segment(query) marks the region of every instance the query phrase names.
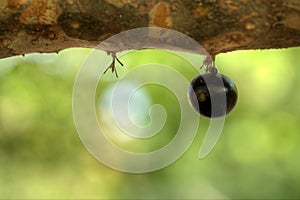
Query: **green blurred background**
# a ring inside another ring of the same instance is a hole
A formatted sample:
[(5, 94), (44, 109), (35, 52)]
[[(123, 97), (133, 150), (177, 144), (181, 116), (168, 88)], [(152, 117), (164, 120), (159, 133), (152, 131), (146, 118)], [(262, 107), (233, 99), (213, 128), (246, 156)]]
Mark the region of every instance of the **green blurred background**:
[[(196, 139), (184, 155), (173, 164), (161, 170), (145, 174), (131, 174), (115, 171), (103, 165), (90, 155), (80, 141), (73, 121), (72, 108), (72, 90), (77, 71), (91, 52), (91, 49), (70, 49), (62, 51), (58, 54), (33, 54), (0, 60), (0, 198), (121, 198), (175, 198), (179, 199), (194, 198), (198, 199), (267, 198), (300, 198), (300, 130), (300, 67), (300, 47), (281, 50), (255, 51), (240, 51), (218, 55), (215, 62), (220, 72), (232, 78), (238, 87), (239, 97), (237, 106), (227, 118), (221, 137), (212, 152), (202, 160), (198, 160), (198, 154), (210, 120), (201, 118)], [(180, 117), (180, 108), (174, 95), (165, 88), (150, 85), (143, 88), (142, 102), (135, 111), (144, 110), (136, 116), (140, 124), (147, 124), (149, 117), (146, 112), (149, 105), (158, 103), (164, 106), (169, 116), (163, 129), (159, 135), (145, 145), (140, 145), (120, 139), (119, 132), (99, 113), (99, 120), (106, 124), (106, 129), (111, 131), (118, 143), (130, 149), (143, 151), (156, 149), (167, 143), (174, 135), (179, 125)], [(152, 61), (172, 66), (190, 80), (198, 73), (184, 61), (173, 56), (168, 52), (152, 50), (139, 50), (120, 58), (125, 64), (124, 68), (117, 67), (121, 77), (128, 71), (138, 65)], [(117, 80), (109, 71), (103, 79), (103, 88), (99, 87), (96, 98), (103, 103), (95, 106), (105, 106), (105, 97)]]

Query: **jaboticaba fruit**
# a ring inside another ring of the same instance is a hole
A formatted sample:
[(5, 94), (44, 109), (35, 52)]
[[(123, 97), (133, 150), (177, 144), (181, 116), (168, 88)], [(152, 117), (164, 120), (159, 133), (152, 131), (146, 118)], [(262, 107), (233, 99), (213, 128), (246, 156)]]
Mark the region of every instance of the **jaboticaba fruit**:
[(189, 101), (192, 107), (200, 114), (206, 117), (213, 118), (217, 117), (221, 117), (228, 114), (233, 109), (236, 104), (238, 96), (237, 88), (232, 80), (228, 77), (222, 74), (216, 73), (205, 73), (207, 74), (202, 74), (193, 79), (190, 85), (188, 93)]

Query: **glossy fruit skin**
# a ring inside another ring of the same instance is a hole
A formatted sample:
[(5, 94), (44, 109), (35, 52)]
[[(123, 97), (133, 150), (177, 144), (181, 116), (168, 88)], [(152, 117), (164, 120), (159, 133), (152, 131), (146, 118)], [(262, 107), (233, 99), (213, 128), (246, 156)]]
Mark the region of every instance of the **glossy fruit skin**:
[(190, 85), (188, 93), (189, 102), (196, 112), (197, 111), (201, 115), (209, 118), (213, 118), (222, 117), (230, 113), (235, 106), (237, 102), (238, 96), (238, 92), (236, 86), (232, 80), (228, 77), (222, 74), (216, 73), (205, 73), (207, 74), (202, 74), (193, 79)]

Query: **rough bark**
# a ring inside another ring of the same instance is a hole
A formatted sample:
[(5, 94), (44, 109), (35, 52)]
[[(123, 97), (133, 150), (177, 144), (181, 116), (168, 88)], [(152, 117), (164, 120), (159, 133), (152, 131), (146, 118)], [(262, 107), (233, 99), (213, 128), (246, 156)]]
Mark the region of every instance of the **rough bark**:
[[(107, 38), (122, 31), (140, 27), (148, 27), (153, 26), (173, 29), (188, 35), (200, 43), (213, 56), (219, 53), (243, 49), (259, 49), (280, 48), (300, 46), (300, 0), (162, 0), (43, 0), (0, 0), (0, 58), (36, 52), (55, 52), (72, 47), (94, 47)], [(109, 51), (119, 51), (123, 50), (120, 45), (119, 49), (105, 49)], [(191, 50), (180, 49), (185, 52)]]

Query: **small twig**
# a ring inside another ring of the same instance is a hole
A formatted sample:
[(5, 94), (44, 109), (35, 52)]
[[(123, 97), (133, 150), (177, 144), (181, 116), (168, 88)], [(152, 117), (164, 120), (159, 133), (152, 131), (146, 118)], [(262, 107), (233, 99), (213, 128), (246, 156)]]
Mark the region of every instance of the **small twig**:
[(108, 66), (110, 67), (107, 67), (103, 74), (104, 74), (110, 69), (111, 69), (113, 74), (114, 72), (116, 76), (118, 79), (117, 69), (116, 71), (115, 61), (117, 60), (118, 63), (122, 66), (124, 66), (122, 62), (117, 58), (116, 53), (117, 52), (107, 52), (107, 54), (112, 56), (112, 63)]

